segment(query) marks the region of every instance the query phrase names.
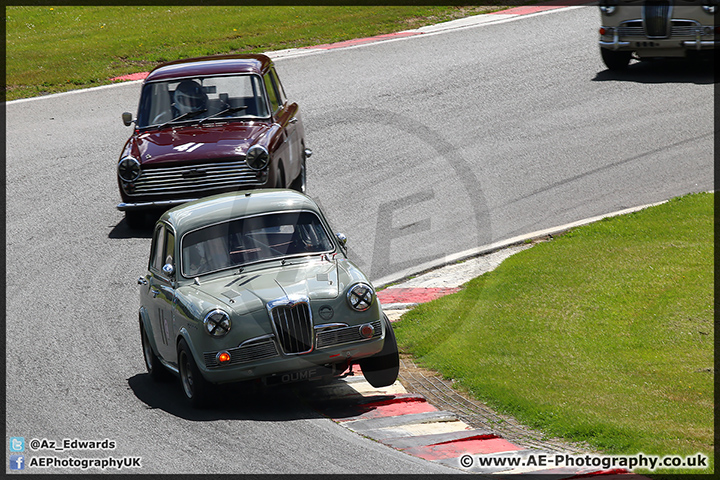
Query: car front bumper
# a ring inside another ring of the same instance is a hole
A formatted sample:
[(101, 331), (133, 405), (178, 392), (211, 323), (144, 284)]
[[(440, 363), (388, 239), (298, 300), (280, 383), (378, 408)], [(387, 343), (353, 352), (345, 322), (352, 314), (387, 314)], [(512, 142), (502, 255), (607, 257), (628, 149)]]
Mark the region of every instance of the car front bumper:
[(699, 40), (665, 41), (652, 39), (627, 41), (616, 38), (611, 40), (599, 40), (600, 47), (615, 50), (638, 50), (663, 49), (702, 50), (715, 49), (717, 42), (713, 40)]
[(711, 50), (715, 48), (717, 43), (713, 35), (703, 35), (704, 27), (698, 28), (694, 35), (680, 36), (673, 35), (672, 37), (664, 38), (651, 37), (640, 35), (624, 36), (614, 27), (602, 27), (602, 30), (606, 30), (599, 40), (599, 47), (613, 50), (617, 50), (651, 52), (656, 51), (660, 52), (671, 51), (677, 51), (681, 56), (685, 51), (692, 50), (700, 51), (703, 50)]
[[(276, 171), (277, 167), (273, 166), (258, 172), (242, 167), (245, 162), (230, 162), (219, 166), (215, 164), (187, 165), (189, 166), (156, 168), (144, 170), (138, 179), (131, 184), (117, 179), (121, 200), (117, 207), (119, 211), (166, 209), (191, 201), (210, 196), (229, 192), (272, 187), (276, 185)], [(209, 173), (204, 176), (193, 177), (192, 172), (206, 169)]]
[(299, 355), (282, 355), (256, 362), (239, 365), (208, 368), (196, 359), (198, 366), (206, 380), (216, 384), (247, 381), (257, 379), (269, 379), (277, 377), (278, 383), (284, 383), (286, 375), (288, 382), (305, 379), (296, 372), (308, 372), (308, 379), (313, 377), (312, 371), (317, 369), (319, 373), (323, 366), (327, 365), (347, 363), (354, 363), (363, 358), (369, 357), (379, 352), (384, 344), (384, 337), (378, 337), (360, 342), (355, 342), (330, 348), (317, 349), (310, 353)]
[(122, 202), (117, 205), (117, 209), (121, 211), (138, 210), (167, 209), (192, 201), (196, 200), (200, 197), (196, 198), (191, 198), (171, 200), (128, 203)]

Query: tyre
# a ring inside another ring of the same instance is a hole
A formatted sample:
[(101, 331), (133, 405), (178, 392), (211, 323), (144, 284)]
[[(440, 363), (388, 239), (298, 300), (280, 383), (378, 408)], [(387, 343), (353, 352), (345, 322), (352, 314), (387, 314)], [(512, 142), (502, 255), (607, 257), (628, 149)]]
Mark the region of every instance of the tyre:
[(300, 172), (297, 177), (291, 185), (291, 189), (295, 190), (301, 193), (306, 193), (306, 163), (305, 158), (303, 158)]
[(610, 71), (624, 71), (628, 66), (632, 55), (632, 51), (617, 51), (604, 48), (600, 48), (603, 61)]
[(125, 213), (125, 221), (129, 228), (134, 230), (141, 229), (144, 225), (145, 216), (144, 212), (140, 211), (136, 211), (127, 210)]
[(198, 408), (207, 405), (210, 396), (211, 384), (205, 380), (198, 368), (194, 360), (191, 352), (185, 340), (181, 339), (178, 346), (178, 363), (179, 371), (183, 392), (192, 406)]
[(169, 377), (169, 373), (161, 363), (157, 355), (153, 351), (151, 343), (141, 322), (140, 329), (141, 341), (146, 368), (148, 373), (154, 381), (166, 381)]
[(277, 173), (276, 186), (275, 188), (279, 188), (282, 189), (286, 188), (285, 181), (284, 172), (282, 168), (279, 168)]
[(368, 382), (375, 388), (385, 387), (393, 384), (397, 379), (399, 372), (399, 354), (393, 327), (385, 315), (383, 321), (386, 328), (386, 335), (384, 344), (382, 350), (371, 357), (364, 359), (359, 362), (363, 375)]
[(308, 155), (309, 150), (305, 149), (303, 145), (302, 150), (302, 159), (301, 168), (300, 172), (296, 178), (292, 183), (290, 188), (295, 190), (301, 193), (306, 193), (306, 162)]

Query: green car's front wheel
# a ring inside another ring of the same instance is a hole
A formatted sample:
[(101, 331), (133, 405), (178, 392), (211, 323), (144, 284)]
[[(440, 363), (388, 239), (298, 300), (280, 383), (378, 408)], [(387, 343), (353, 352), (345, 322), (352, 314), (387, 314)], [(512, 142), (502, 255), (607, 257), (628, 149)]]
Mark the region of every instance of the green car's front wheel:
[(209, 399), (211, 384), (205, 380), (198, 368), (193, 358), (189, 348), (185, 340), (181, 339), (178, 346), (178, 358), (179, 372), (183, 390), (186, 397), (194, 407), (200, 407), (205, 405)]
[(632, 51), (617, 51), (601, 48), (601, 54), (604, 64), (612, 71), (623, 71), (627, 69), (632, 56)]
[(168, 373), (169, 373), (161, 363), (159, 359), (155, 354), (144, 327), (141, 323), (140, 328), (141, 340), (146, 369), (153, 380), (157, 381), (161, 381), (165, 380), (169, 377)]
[(385, 387), (393, 384), (397, 379), (399, 372), (399, 353), (393, 328), (386, 315), (383, 319), (386, 329), (385, 341), (381, 351), (371, 357), (358, 361), (364, 377), (375, 388)]

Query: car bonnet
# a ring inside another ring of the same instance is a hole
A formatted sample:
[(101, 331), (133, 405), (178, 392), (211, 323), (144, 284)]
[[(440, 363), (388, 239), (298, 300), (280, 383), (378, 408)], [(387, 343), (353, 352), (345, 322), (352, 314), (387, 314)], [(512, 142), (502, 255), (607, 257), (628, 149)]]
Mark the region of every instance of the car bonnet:
[(139, 133), (135, 139), (135, 146), (134, 151), (143, 165), (148, 165), (170, 163), (182, 163), (215, 160), (237, 160), (239, 156), (244, 156), (248, 148), (255, 143), (269, 130), (269, 124), (262, 122), (236, 122), (217, 124), (209, 122), (203, 125), (193, 125), (157, 130), (150, 130)]
[(317, 300), (327, 300), (336, 298), (347, 285), (347, 277), (343, 269), (338, 268), (337, 262), (319, 259), (305, 260), (294, 260), (298, 263), (289, 263), (284, 266), (279, 265), (259, 270), (253, 269), (230, 280), (227, 276), (207, 281), (202, 280), (185, 287), (215, 298), (219, 302), (240, 314), (263, 308), (270, 302), (283, 299), (294, 300), (307, 297), (310, 301)]

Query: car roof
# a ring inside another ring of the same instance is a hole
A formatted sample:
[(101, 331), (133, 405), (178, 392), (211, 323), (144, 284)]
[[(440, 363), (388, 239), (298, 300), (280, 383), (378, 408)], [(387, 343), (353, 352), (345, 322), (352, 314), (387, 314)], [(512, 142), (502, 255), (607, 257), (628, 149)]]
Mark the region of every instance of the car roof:
[(243, 54), (241, 55), (219, 55), (191, 58), (164, 63), (154, 68), (146, 78), (144, 82), (149, 82), (180, 78), (198, 76), (220, 75), (233, 73), (244, 74), (251, 73), (263, 75), (272, 64), (272, 60), (268, 56), (261, 54)]
[(264, 189), (234, 192), (207, 197), (184, 204), (170, 209), (161, 216), (160, 221), (165, 221), (173, 225), (176, 235), (180, 236), (195, 229), (233, 219), (247, 216), (284, 211), (310, 210), (322, 216), (318, 205), (309, 197), (293, 190), (281, 189)]

